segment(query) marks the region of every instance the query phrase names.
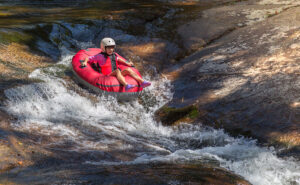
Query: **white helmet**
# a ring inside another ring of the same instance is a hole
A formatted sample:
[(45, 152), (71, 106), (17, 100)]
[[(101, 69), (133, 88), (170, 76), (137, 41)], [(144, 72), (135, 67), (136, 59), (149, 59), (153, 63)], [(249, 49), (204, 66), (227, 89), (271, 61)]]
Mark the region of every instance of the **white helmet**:
[(100, 46), (102, 51), (105, 51), (105, 47), (110, 46), (116, 46), (115, 41), (111, 38), (103, 38), (101, 41), (101, 46)]

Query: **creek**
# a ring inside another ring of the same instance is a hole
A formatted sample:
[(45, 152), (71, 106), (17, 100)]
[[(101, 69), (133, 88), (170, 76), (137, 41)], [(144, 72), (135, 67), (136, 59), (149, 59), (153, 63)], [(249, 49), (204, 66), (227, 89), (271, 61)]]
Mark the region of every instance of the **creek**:
[[(4, 177), (13, 182), (28, 184), (33, 183), (40, 184), (52, 182), (56, 184), (63, 183), (78, 184), (82, 183), (119, 184), (128, 184), (152, 182), (146, 179), (131, 176), (132, 172), (141, 176), (138, 172), (148, 168), (147, 176), (154, 176), (159, 179), (151, 183), (172, 184), (181, 184), (182, 181), (174, 176), (156, 174), (158, 165), (167, 170), (174, 165), (209, 165), (215, 168), (223, 167), (241, 176), (253, 184), (262, 185), (300, 184), (300, 162), (290, 157), (281, 158), (277, 156), (277, 150), (272, 147), (259, 146), (255, 140), (242, 137), (232, 137), (222, 130), (217, 130), (198, 123), (194, 125), (183, 123), (178, 126), (164, 126), (154, 120), (154, 112), (159, 108), (172, 99), (172, 83), (158, 72), (157, 66), (144, 63), (149, 70), (143, 70), (143, 76), (154, 83), (145, 89), (140, 98), (130, 102), (119, 102), (112, 97), (98, 96), (87, 89), (77, 84), (71, 72), (70, 64), (73, 56), (78, 49), (97, 47), (100, 39), (108, 35), (114, 38), (120, 45), (130, 43), (142, 43), (159, 39), (167, 43), (166, 51), (172, 53), (180, 50), (176, 34), (168, 31), (176, 25), (169, 23), (175, 16), (179, 20), (187, 18), (185, 9), (169, 5), (165, 2), (140, 3), (139, 1), (129, 3), (125, 1), (116, 2), (104, 1), (99, 2), (89, 1), (88, 5), (78, 2), (71, 6), (65, 3), (48, 4), (50, 8), (39, 8), (44, 6), (43, 2), (33, 4), (18, 2), (14, 4), (1, 4), (1, 8), (6, 10), (10, 23), (0, 22), (6, 31), (17, 30), (24, 35), (33, 30), (39, 30), (39, 34), (34, 37), (35, 48), (44, 53), (53, 53), (57, 62), (49, 67), (35, 69), (28, 77), (41, 81), (4, 90), (5, 99), (1, 108), (16, 118), (11, 125), (15, 130), (29, 135), (34, 143), (57, 153), (62, 158), (44, 158), (42, 162), (24, 169), (13, 169)], [(138, 17), (151, 6), (160, 6), (164, 8), (158, 14), (164, 14), (159, 18), (151, 15), (146, 20)], [(195, 173), (195, 169), (190, 169), (185, 173)], [(130, 58), (135, 59), (140, 57), (133, 54)], [(27, 16), (20, 23), (20, 16)], [(107, 172), (115, 175), (104, 176)], [(197, 11), (203, 8), (199, 5)], [(133, 7), (141, 8), (136, 11)], [(59, 15), (53, 16), (56, 11)], [(48, 38), (43, 37), (45, 32)], [(71, 180), (66, 176), (72, 176)], [(100, 176), (102, 181), (97, 180)]]

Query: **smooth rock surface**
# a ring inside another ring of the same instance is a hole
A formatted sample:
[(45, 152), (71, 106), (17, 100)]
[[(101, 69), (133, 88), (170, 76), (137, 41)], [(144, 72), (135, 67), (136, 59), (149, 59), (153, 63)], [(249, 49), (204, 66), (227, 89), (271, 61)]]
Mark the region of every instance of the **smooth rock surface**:
[[(196, 104), (201, 112), (205, 112), (200, 118), (205, 124), (224, 128), (234, 134), (241, 134), (261, 139), (261, 141), (296, 148), (300, 146), (300, 93), (300, 54), (299, 50), (300, 34), (300, 7), (296, 7), (287, 9), (281, 13), (270, 17), (264, 20), (238, 29), (216, 40), (203, 49), (182, 60), (181, 64), (168, 71), (169, 77), (174, 80), (175, 91), (174, 99), (167, 105), (171, 107), (181, 107)], [(200, 39), (203, 36), (198, 35)]]

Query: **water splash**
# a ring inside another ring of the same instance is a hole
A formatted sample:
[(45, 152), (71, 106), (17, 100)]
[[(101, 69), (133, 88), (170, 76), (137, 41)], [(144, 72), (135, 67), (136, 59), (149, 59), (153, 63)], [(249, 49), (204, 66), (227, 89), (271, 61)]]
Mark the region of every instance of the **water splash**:
[[(154, 111), (172, 98), (171, 86), (169, 81), (165, 79), (154, 81), (153, 86), (145, 90), (144, 95), (153, 99), (156, 104), (141, 103), (137, 100), (130, 102), (121, 103), (112, 97), (97, 97), (86, 91), (84, 96), (80, 95), (74, 91), (69, 89), (69, 82), (38, 69), (32, 73), (31, 77), (42, 79), (44, 83), (36, 83), (6, 90), (5, 94), (7, 98), (6, 105), (7, 111), (19, 119), (13, 124), (17, 130), (43, 135), (60, 137), (59, 141), (51, 144), (54, 148), (71, 142), (73, 146), (68, 146), (65, 150), (84, 151), (103, 151), (108, 152), (115, 150), (130, 153), (135, 157), (128, 161), (105, 158), (95, 161), (87, 160), (82, 162), (97, 165), (107, 165), (134, 164), (158, 162), (184, 163), (210, 161), (216, 162), (221, 166), (241, 175), (254, 184), (298, 184), (300, 177), (300, 163), (290, 158), (285, 160), (277, 157), (274, 149), (270, 148), (258, 147), (256, 141), (243, 138), (234, 138), (220, 130), (205, 128), (200, 125), (183, 124), (177, 127), (164, 127), (153, 119)], [(60, 64), (66, 64), (72, 59), (69, 55), (61, 60)], [(62, 70), (54, 66), (50, 68), (52, 72)], [(95, 96), (98, 101), (94, 102), (88, 96)]]
[[(153, 85), (146, 89), (139, 100), (120, 103), (114, 97), (97, 96), (75, 85), (73, 81), (63, 79), (57, 74), (69, 70), (71, 59), (74, 54), (65, 47), (61, 45), (60, 50), (62, 54), (61, 59), (58, 64), (48, 68), (36, 70), (30, 74), (30, 78), (37, 78), (44, 82), (26, 85), (8, 89), (4, 92), (7, 99), (5, 103), (7, 112), (17, 118), (13, 125), (15, 129), (24, 132), (55, 137), (49, 144), (50, 147), (68, 151), (87, 152), (108, 152), (111, 156), (95, 160), (86, 159), (80, 162), (98, 165), (118, 165), (160, 162), (183, 163), (202, 163), (206, 161), (212, 162), (240, 174), (252, 183), (260, 185), (293, 184), (300, 184), (300, 163), (291, 158), (283, 159), (277, 157), (275, 149), (256, 146), (256, 141), (243, 138), (235, 138), (230, 136), (223, 131), (196, 125), (184, 124), (172, 127), (165, 127), (154, 120), (154, 112), (160, 107), (172, 99), (172, 87), (169, 81), (160, 76), (152, 77), (145, 75), (145, 78), (152, 81)], [(124, 159), (113, 155), (115, 151), (128, 154), (132, 157)], [(76, 41), (82, 48), (91, 47), (91, 43)]]

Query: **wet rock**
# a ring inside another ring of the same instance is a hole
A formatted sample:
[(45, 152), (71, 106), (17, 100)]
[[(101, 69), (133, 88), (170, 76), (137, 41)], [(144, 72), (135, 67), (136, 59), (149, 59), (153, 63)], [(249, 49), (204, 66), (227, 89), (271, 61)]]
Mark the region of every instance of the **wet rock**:
[[(0, 173), (6, 173), (6, 172), (16, 168), (25, 168), (29, 166), (34, 164), (34, 161), (37, 161), (44, 157), (53, 155), (52, 153), (45, 150), (41, 145), (35, 144), (31, 141), (34, 135), (29, 135), (15, 130), (11, 127), (10, 123), (13, 118), (6, 113), (0, 110), (0, 160)], [(2, 183), (6, 184), (4, 180)]]
[(175, 79), (173, 83), (175, 90), (174, 99), (166, 106), (175, 107), (183, 107), (197, 104), (199, 111), (206, 113), (201, 115), (201, 120), (205, 123), (212, 126), (225, 128), (234, 135), (242, 134), (260, 139), (260, 141), (286, 146), (290, 148), (300, 146), (300, 129), (299, 124), (300, 120), (299, 97), (300, 85), (300, 72), (298, 44), (300, 40), (300, 7), (290, 8), (279, 14), (268, 18), (265, 20), (236, 30), (225, 36), (216, 40), (200, 51), (184, 59), (181, 66), (177, 66), (168, 74)]
[(9, 44), (14, 42), (15, 43), (22, 43), (24, 44), (29, 42), (34, 39), (33, 38), (31, 35), (24, 33), (23, 33), (19, 31), (4, 29), (3, 28), (0, 32), (0, 43), (5, 44)]
[[(113, 166), (101, 166), (103, 165), (96, 166), (84, 164), (78, 165), (61, 166), (58, 168), (52, 167), (55, 169), (44, 169), (28, 168), (19, 173), (18, 178), (14, 178), (14, 172), (10, 172), (7, 176), (0, 175), (1, 179), (0, 182), (6, 181), (18, 183), (22, 184), (30, 182), (30, 184), (73, 184), (73, 183), (88, 184), (200, 184), (207, 185), (211, 184), (220, 185), (229, 185), (233, 184), (247, 185), (251, 184), (241, 177), (233, 174), (229, 171), (217, 167), (213, 167), (209, 165), (189, 164), (180, 164), (154, 163), (152, 164), (121, 165)], [(51, 183), (49, 181), (51, 178)]]
[(181, 108), (174, 108), (165, 106), (160, 109), (160, 110), (156, 112), (156, 116), (157, 120), (162, 122), (165, 125), (171, 125), (178, 124), (181, 122), (191, 122), (195, 120), (199, 115), (199, 114), (198, 110), (196, 106), (190, 105), (192, 106), (189, 106)]
[(183, 45), (189, 54), (200, 49), (234, 30), (248, 25), (252, 25), (258, 22), (263, 21), (270, 17), (278, 14), (292, 7), (299, 5), (299, 2), (295, 1), (263, 1), (250, 0), (246, 1), (238, 2), (232, 1), (228, 6), (224, 6), (212, 8), (204, 11), (200, 14), (196, 20), (187, 23), (181, 26), (179, 26), (177, 30), (180, 36), (183, 41)]
[[(37, 81), (34, 79), (29, 79), (28, 76), (32, 71), (39, 67), (45, 67), (50, 65), (54, 62), (52, 59), (32, 52), (28, 46), (13, 42), (7, 45), (0, 46), (0, 53), (1, 51), (0, 60), (1, 79), (0, 82), (0, 94), (2, 94), (4, 89), (18, 85), (31, 83)], [(1, 96), (0, 95), (0, 99), (5, 97)]]
[[(157, 73), (157, 70), (165, 68), (167, 65), (168, 67), (170, 63), (169, 61), (176, 56), (176, 54), (179, 50), (177, 46), (176, 45), (165, 40), (159, 39), (153, 39), (150, 41), (133, 44), (124, 44), (121, 46), (119, 48), (126, 58), (128, 58), (137, 65), (138, 69), (142, 72), (146, 72), (149, 74), (153, 74)], [(152, 67), (155, 66), (155, 68)]]
[(10, 138), (10, 134), (9, 129), (8, 131), (10, 117), (6, 114), (4, 112), (0, 111), (0, 135), (1, 133), (0, 142), (0, 173), (10, 170), (19, 166), (20, 158), (17, 153), (11, 145)]

